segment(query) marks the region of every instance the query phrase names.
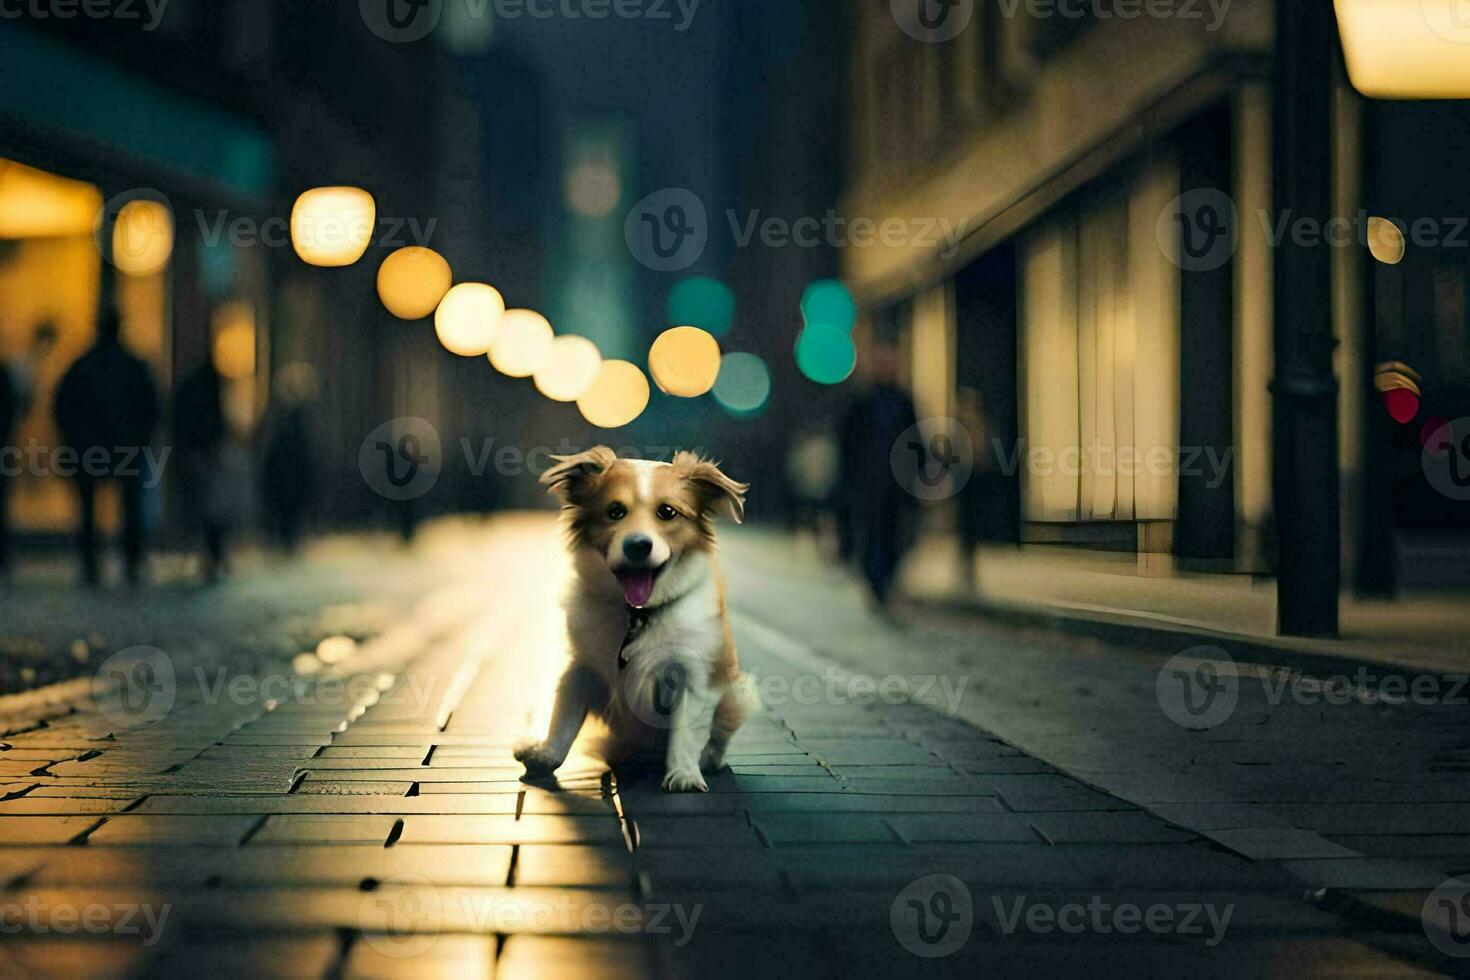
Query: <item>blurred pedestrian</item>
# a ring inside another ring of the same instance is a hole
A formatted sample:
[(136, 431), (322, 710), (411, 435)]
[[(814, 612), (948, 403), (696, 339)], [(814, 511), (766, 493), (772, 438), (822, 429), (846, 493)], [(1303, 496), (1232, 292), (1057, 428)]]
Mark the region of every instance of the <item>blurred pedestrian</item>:
[(956, 394), (956, 419), (974, 448), (974, 465), (968, 481), (959, 489), (958, 500), (959, 507), (958, 524), (961, 569), (967, 590), (972, 593), (979, 589), (978, 559), (980, 543), (994, 539), (996, 535), (992, 515), (998, 510), (1000, 489), (996, 485), (990, 466), (991, 455), (987, 450), (992, 426), (985, 411), (980, 390), (964, 386)]
[(120, 337), (121, 323), (115, 310), (106, 307), (100, 315), (96, 343), (69, 368), (58, 385), (54, 405), (55, 417), (65, 445), (77, 459), (75, 474), (81, 508), (79, 543), (84, 581), (91, 586), (99, 583), (96, 518), (96, 490), (103, 480), (116, 482), (121, 500), (123, 550), (128, 583), (136, 586), (141, 581), (144, 557), (144, 469), (140, 462), (145, 450), (151, 451), (151, 441), (159, 420), (158, 392), (147, 364), (124, 347)]
[(212, 359), (207, 359), (180, 382), (173, 399), (173, 437), (179, 464), (179, 479), (188, 521), (201, 530), (204, 548), (203, 577), (208, 584), (216, 583), (227, 567), (227, 541), (230, 519), (223, 501), (232, 492), (224, 484), (229, 478), (224, 456), (229, 436), (223, 401), (223, 381)]
[(841, 427), (842, 490), (845, 518), (849, 522), (850, 546), (874, 600), (881, 608), (888, 603), (897, 571), (915, 531), (917, 500), (895, 477), (891, 463), (891, 452), (903, 433), (918, 422), (912, 398), (897, 383), (897, 358), (891, 347), (879, 347), (873, 356), (870, 385), (849, 407)]
[(262, 493), (270, 529), (277, 542), (289, 552), (294, 552), (298, 545), (306, 516), (309, 510), (316, 484), (312, 413), (319, 386), (317, 373), (310, 364), (296, 363), (284, 367), (277, 377), (275, 386), (276, 400), (272, 418), (268, 421), (263, 463)]
[[(57, 333), (53, 324), (44, 323), (36, 330), (29, 350), (14, 362), (0, 365), (0, 453), (15, 446), (16, 429), (32, 408), (38, 386), (37, 377), (40, 365), (55, 348)], [(10, 483), (19, 473), (19, 457), (16, 452), (0, 454), (0, 579), (7, 578), (11, 568), (12, 550), (9, 510)]]

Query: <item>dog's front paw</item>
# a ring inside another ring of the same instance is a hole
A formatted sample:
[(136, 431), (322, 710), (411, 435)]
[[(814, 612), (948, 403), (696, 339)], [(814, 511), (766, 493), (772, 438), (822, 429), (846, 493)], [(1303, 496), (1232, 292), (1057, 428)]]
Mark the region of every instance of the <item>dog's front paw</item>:
[(713, 745), (706, 745), (702, 752), (700, 763), (700, 769), (705, 772), (718, 772), (725, 768), (725, 754), (724, 749), (718, 748)]
[(524, 766), (527, 774), (533, 776), (543, 776), (552, 774), (560, 765), (563, 759), (557, 757), (553, 751), (543, 742), (528, 741), (517, 746), (514, 751), (514, 758)]
[(707, 792), (708, 786), (700, 772), (696, 769), (671, 769), (665, 775), (662, 782), (662, 790), (669, 792), (690, 792), (694, 791)]

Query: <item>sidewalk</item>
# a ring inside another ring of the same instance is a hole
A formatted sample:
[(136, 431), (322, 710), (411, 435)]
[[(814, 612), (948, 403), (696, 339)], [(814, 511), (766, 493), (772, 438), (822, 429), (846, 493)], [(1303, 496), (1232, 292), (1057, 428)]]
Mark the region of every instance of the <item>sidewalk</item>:
[[(604, 977), (899, 976), (1421, 976), (1441, 956), (1393, 919), (1369, 927), (1310, 900), (1294, 855), (1251, 855), (1102, 788), (1094, 765), (1081, 780), (1065, 770), (1107, 755), (1033, 684), (1049, 676), (1011, 636), (984, 640), (986, 655), (1008, 656), (1019, 669), (1008, 679), (977, 658), (965, 672), (934, 665), (975, 645), (971, 633), (937, 627), (901, 632), (868, 619), (849, 584), (833, 573), (768, 572), (783, 556), (771, 541), (733, 535), (726, 550), (743, 664), (759, 677), (766, 708), (734, 741), (730, 771), (712, 778), (710, 794), (664, 795), (648, 777), (611, 773), (579, 749), (552, 788), (521, 783), (509, 747), (542, 725), (559, 668), (556, 598), (565, 573), (552, 523), (538, 516), (458, 529), (456, 571), (380, 633), (288, 676), (217, 688), (152, 661), (144, 698), (106, 699), (45, 721), (13, 715), (0, 731), (0, 905), (10, 932), (0, 949), (0, 975)], [(990, 712), (1001, 724), (993, 729), (972, 720)], [(1019, 710), (992, 713), (997, 696)], [(853, 680), (865, 662), (872, 687)]]
[(1463, 591), (1411, 592), (1395, 600), (1364, 600), (1345, 593), (1340, 604), (1340, 639), (1324, 640), (1282, 637), (1276, 634), (1276, 585), (1274, 579), (1238, 574), (1188, 572), (1174, 568), (1170, 556), (1141, 556), (1048, 546), (982, 547), (978, 560), (978, 585), (975, 593), (963, 581), (957, 545), (953, 538), (931, 538), (913, 552), (903, 574), (906, 591), (923, 601), (986, 612), (1112, 638), (1142, 641), (1147, 633), (1160, 634), (1171, 644), (1214, 643), (1253, 649), (1266, 656), (1299, 657), (1304, 661), (1392, 663), (1404, 668), (1456, 673), (1470, 670), (1470, 596)]

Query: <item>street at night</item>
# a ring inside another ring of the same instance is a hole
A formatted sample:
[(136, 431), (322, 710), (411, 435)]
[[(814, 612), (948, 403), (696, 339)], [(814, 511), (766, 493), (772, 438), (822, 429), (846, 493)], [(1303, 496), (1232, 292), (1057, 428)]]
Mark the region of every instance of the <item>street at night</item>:
[(0, 0), (0, 977), (495, 978), (1470, 977), (1470, 75), (1470, 20), (1453, 0)]

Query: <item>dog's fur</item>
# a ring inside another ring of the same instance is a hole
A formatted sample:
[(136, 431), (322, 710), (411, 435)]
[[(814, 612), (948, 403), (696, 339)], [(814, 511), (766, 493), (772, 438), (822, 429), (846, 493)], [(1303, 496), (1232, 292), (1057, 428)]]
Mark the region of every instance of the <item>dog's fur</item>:
[[(604, 753), (613, 764), (627, 763), (661, 750), (664, 757), (663, 789), (671, 791), (708, 790), (702, 773), (722, 769), (728, 743), (757, 701), (751, 679), (741, 676), (726, 608), (724, 582), (714, 558), (716, 512), (741, 522), (747, 485), (726, 477), (717, 464), (690, 453), (677, 453), (671, 463), (621, 459), (604, 446), (577, 455), (557, 458), (541, 480), (562, 503), (568, 526), (576, 580), (565, 606), (573, 663), (561, 679), (549, 731), (544, 741), (522, 745), (514, 754), (530, 775), (549, 775), (563, 763), (589, 711), (602, 717), (610, 732)], [(658, 569), (641, 614), (631, 607), (637, 589), (625, 593), (620, 577)]]

